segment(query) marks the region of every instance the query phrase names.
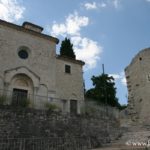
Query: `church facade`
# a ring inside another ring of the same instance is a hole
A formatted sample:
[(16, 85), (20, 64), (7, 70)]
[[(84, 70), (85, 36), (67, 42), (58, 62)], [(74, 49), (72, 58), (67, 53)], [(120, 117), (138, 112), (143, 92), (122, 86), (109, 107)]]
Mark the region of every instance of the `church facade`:
[(80, 108), (84, 100), (84, 95), (83, 74), (82, 69), (84, 62), (60, 56), (56, 54), (56, 45), (60, 41), (56, 38), (46, 35), (42, 33), (43, 28), (37, 25), (28, 22), (24, 22), (22, 26), (20, 26), (0, 20), (0, 81), (0, 87), (1, 91), (9, 93), (9, 97), (13, 97), (15, 94), (15, 98), (10, 98), (7, 103), (12, 103), (14, 99), (18, 102), (22, 99), (17, 97), (26, 97), (30, 99), (31, 107), (34, 107), (38, 109), (44, 108), (46, 103), (50, 103), (52, 102), (58, 105), (65, 112), (69, 112), (73, 111), (79, 113), (80, 113)]

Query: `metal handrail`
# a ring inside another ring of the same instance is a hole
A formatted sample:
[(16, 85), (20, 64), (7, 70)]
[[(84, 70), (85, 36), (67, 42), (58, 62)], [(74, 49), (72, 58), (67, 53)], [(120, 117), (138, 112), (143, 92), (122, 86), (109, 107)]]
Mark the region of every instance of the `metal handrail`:
[(0, 149), (3, 150), (38, 150), (73, 150), (85, 150), (90, 149), (95, 146), (91, 145), (91, 141), (90, 138), (80, 137), (43, 137), (45, 138), (41, 137), (43, 138), (0, 138)]
[(15, 103), (19, 105), (20, 104), (24, 101), (24, 102), (28, 100), (30, 102), (29, 106), (34, 108), (41, 109), (46, 109), (46, 105), (49, 104), (53, 104), (54, 106), (54, 104), (59, 106), (62, 107), (64, 101), (68, 101), (66, 99), (62, 99), (58, 98), (45, 96), (29, 94), (25, 94), (21, 92), (17, 92), (13, 93), (13, 91), (0, 89), (0, 104), (7, 105), (12, 105), (13, 103), (13, 99), (14, 101), (14, 105)]

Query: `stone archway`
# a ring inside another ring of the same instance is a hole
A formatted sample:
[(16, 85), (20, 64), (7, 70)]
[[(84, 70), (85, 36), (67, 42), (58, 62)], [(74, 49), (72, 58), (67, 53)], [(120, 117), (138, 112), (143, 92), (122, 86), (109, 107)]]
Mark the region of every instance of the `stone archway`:
[[(34, 107), (35, 97), (36, 94), (40, 84), (40, 77), (35, 73), (31, 70), (24, 66), (20, 66), (20, 67), (13, 68), (5, 71), (4, 74), (4, 81), (5, 85), (4, 88), (6, 89), (4, 90), (9, 92), (10, 93), (8, 94), (13, 93), (8, 91), (22, 92), (25, 94), (23, 95), (28, 95), (29, 98), (31, 103), (30, 105), (33, 107)], [(9, 102), (10, 104), (10, 101)]]
[(20, 74), (24, 74), (30, 78), (32, 80), (34, 88), (39, 88), (40, 81), (40, 77), (26, 67), (22, 66), (20, 67), (15, 68), (8, 70), (7, 69), (4, 73), (5, 78), (5, 82), (4, 80), (6, 86), (5, 87), (6, 90), (10, 90), (9, 87), (10, 83), (14, 76)]
[(10, 83), (10, 85), (11, 89), (15, 89), (13, 88), (18, 89), (27, 90), (29, 94), (33, 94), (33, 83), (32, 79), (25, 74), (16, 74), (12, 79)]
[(10, 86), (10, 90), (11, 88), (13, 92), (12, 95), (12, 103), (15, 105), (17, 105), (23, 102), (24, 100), (24, 103), (27, 99), (30, 100), (30, 104), (32, 102), (34, 90), (33, 83), (32, 79), (25, 74), (17, 74), (11, 79)]

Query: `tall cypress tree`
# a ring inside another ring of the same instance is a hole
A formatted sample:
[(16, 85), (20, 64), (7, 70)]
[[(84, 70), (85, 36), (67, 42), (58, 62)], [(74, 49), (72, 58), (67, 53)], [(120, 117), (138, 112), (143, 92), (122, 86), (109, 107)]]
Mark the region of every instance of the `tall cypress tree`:
[(66, 39), (62, 41), (60, 49), (60, 55), (63, 56), (69, 57), (75, 59), (76, 57), (73, 49), (73, 45), (70, 40), (71, 39), (65, 38)]

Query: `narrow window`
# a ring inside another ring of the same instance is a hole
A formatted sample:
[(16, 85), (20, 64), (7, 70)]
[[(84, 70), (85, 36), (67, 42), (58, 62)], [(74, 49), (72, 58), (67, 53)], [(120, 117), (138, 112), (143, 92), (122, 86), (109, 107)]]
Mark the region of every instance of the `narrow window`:
[(71, 71), (71, 66), (69, 65), (65, 65), (65, 73), (69, 73), (70, 75)]

